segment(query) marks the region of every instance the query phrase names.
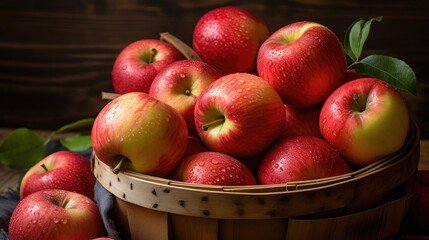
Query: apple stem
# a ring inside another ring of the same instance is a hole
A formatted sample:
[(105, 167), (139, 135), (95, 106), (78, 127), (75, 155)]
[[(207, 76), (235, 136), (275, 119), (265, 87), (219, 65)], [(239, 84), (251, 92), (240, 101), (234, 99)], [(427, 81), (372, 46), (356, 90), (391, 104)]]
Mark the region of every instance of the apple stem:
[(156, 48), (152, 48), (150, 54), (149, 59), (149, 63), (152, 63), (155, 55), (157, 54), (157, 49)]
[(207, 131), (211, 126), (219, 124), (224, 122), (225, 120), (225, 118), (223, 117), (220, 118), (205, 124), (202, 124), (202, 129), (205, 131)]
[(40, 166), (47, 172), (49, 171), (45, 164), (43, 162)]
[(359, 100), (360, 100), (360, 98), (358, 94), (356, 93), (353, 94), (353, 99), (359, 111), (361, 112), (365, 110), (364, 106), (362, 106)]
[(185, 90), (185, 95), (190, 96), (191, 95), (191, 91), (188, 89)]
[(114, 174), (118, 174), (121, 169), (123, 169), (123, 167), (126, 161), (126, 157), (122, 156), (118, 163), (112, 170), (112, 171)]

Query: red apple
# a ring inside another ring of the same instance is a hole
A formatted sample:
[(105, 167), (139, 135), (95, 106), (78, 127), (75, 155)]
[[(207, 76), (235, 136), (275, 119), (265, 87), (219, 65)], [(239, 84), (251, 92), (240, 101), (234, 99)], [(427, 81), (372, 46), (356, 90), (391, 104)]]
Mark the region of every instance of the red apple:
[(311, 136), (297, 136), (284, 139), (271, 148), (264, 157), (258, 171), (258, 180), (260, 184), (281, 184), (294, 181), (299, 181), (330, 177), (345, 174), (350, 172), (350, 168), (346, 162), (337, 151), (333, 148), (324, 140), (320, 138)]
[(58, 151), (47, 156), (27, 171), (20, 184), (20, 195), (21, 199), (34, 192), (46, 189), (59, 189), (71, 191), (83, 194), (91, 199), (94, 197), (94, 187), (96, 179), (91, 170), (90, 161), (81, 155), (77, 153), (69, 151)]
[(309, 136), (322, 137), (319, 128), (319, 116), (321, 107), (317, 106), (318, 105), (304, 108), (295, 108), (285, 104), (285, 110), (286, 114), (285, 125), (283, 132), (282, 137), (283, 138), (294, 136)]
[(312, 106), (326, 99), (332, 91), (342, 84), (346, 70), (346, 60), (342, 45), (336, 34), (323, 25), (317, 23), (304, 21), (290, 24), (283, 27), (275, 32), (264, 42), (260, 48), (257, 59), (257, 66), (258, 74), (275, 88), (286, 104), (295, 107), (307, 107)]
[(414, 183), (413, 196), (413, 202), (411, 205), (411, 211), (412, 221), (419, 230), (425, 233), (429, 233), (429, 174), (429, 170), (418, 170), (417, 177)]
[(50, 189), (36, 192), (29, 195), (20, 201), (13, 212), (9, 224), (9, 238), (15, 240), (29, 240), (48, 239), (52, 240), (59, 239), (63, 240), (90, 239), (100, 237), (104, 235), (104, 226), (97, 205), (90, 198), (78, 193), (56, 189)]
[(256, 183), (255, 179), (251, 172), (243, 163), (229, 155), (217, 152), (201, 152), (189, 156), (183, 160), (179, 170), (179, 177), (181, 181), (192, 183), (215, 185), (233, 186), (246, 185), (255, 185)]
[(158, 73), (153, 82), (149, 91), (150, 95), (170, 105), (182, 114), (186, 121), (189, 133), (191, 135), (197, 134), (195, 127), (194, 116), (194, 108), (196, 100), (199, 95), (209, 84), (222, 76), (219, 71), (212, 67), (208, 64), (200, 61), (190, 60), (181, 60), (171, 64)]
[(178, 50), (168, 43), (155, 39), (142, 39), (129, 44), (119, 53), (114, 63), (112, 71), (112, 84), (115, 92), (121, 94), (132, 92), (143, 92), (148, 93), (151, 83), (160, 70), (172, 63), (178, 60), (184, 59), (183, 55)]
[(94, 122), (91, 134), (92, 145), (96, 156), (102, 161), (113, 168), (115, 172), (119, 169), (116, 167), (120, 163), (126, 163), (126, 167), (135, 171), (151, 175), (163, 177), (172, 171), (179, 162), (186, 150), (188, 139), (188, 133), (185, 120), (177, 110), (145, 93), (139, 92), (134, 92), (121, 95), (110, 102), (100, 111)]
[(321, 132), (324, 138), (335, 148), (352, 164), (360, 166), (366, 165), (374, 162), (392, 154), (400, 150), (406, 140), (409, 127), (409, 112), (405, 99), (397, 89), (385, 82), (381, 80), (373, 78), (361, 78), (346, 83), (333, 92), (325, 102), (321, 110), (319, 123)]
[[(181, 161), (183, 161), (183, 158), (185, 158), (196, 153), (202, 152), (209, 151), (209, 150), (204, 144), (200, 138), (199, 136), (194, 135), (188, 137), (188, 142), (186, 150), (184, 155)], [(179, 175), (179, 168), (180, 164), (179, 163), (176, 167), (166, 178), (173, 180), (180, 180)]]
[(267, 24), (263, 20), (246, 10), (238, 7), (229, 6), (217, 8), (208, 12), (201, 17), (194, 28), (193, 37), (193, 48), (198, 55), (206, 62), (219, 69), (225, 74), (240, 72), (251, 72), (255, 69), (257, 52), (261, 44), (270, 34)]
[(253, 156), (259, 154), (271, 145), (279, 136), (283, 127), (285, 119), (285, 111), (281, 99), (275, 90), (265, 81), (259, 77), (248, 73), (237, 73), (224, 76), (215, 81), (206, 88), (200, 95), (195, 106), (195, 122), (198, 133), (202, 140), (209, 149), (231, 155), (238, 158), (244, 158)]

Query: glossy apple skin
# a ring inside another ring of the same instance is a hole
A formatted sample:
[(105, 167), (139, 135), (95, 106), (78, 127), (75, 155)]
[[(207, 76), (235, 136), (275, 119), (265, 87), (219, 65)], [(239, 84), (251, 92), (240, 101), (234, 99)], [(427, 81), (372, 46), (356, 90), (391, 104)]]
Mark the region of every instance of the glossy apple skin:
[(128, 168), (141, 173), (162, 177), (167, 175), (179, 162), (185, 152), (188, 140), (188, 133), (185, 120), (180, 113), (167, 104), (160, 101), (145, 93), (139, 92), (134, 92), (121, 95), (110, 102), (102, 109), (96, 118), (92, 128), (91, 137), (93, 149), (97, 157), (106, 164), (112, 167), (116, 166), (123, 155), (128, 159)]
[[(160, 70), (172, 63), (178, 60), (184, 59), (183, 55), (178, 50), (168, 43), (155, 39), (143, 39), (131, 43), (124, 48), (118, 55), (114, 63), (112, 71), (112, 84), (115, 92), (121, 94), (132, 92), (143, 92), (148, 93), (153, 80)], [(156, 51), (154, 55), (152, 51)]]
[(307, 180), (330, 177), (345, 174), (350, 172), (350, 168), (346, 162), (337, 151), (333, 148), (324, 140), (320, 138), (312, 136), (298, 136), (283, 139), (270, 149), (264, 157), (258, 171), (258, 182), (261, 184), (281, 184), (294, 181), (300, 181)]
[(200, 94), (209, 84), (222, 76), (220, 72), (208, 64), (200, 61), (188, 60), (181, 60), (171, 64), (159, 72), (152, 83), (149, 93), (152, 96), (168, 104), (181, 113), (187, 124), (189, 134), (192, 135), (198, 134), (195, 128), (194, 113), (194, 108), (197, 98)]
[(319, 117), (321, 109), (321, 106), (317, 106), (319, 105), (303, 108), (295, 108), (285, 104), (285, 111), (286, 115), (285, 120), (285, 126), (283, 131), (282, 138), (285, 138), (295, 136), (309, 136), (322, 137), (319, 126)]
[(411, 206), (411, 218), (413, 223), (418, 229), (424, 233), (429, 233), (429, 203), (428, 205), (429, 199), (429, 170), (418, 170), (417, 177), (414, 183), (413, 188), (413, 203)]
[[(255, 156), (263, 151), (271, 145), (278, 137), (281, 133), (285, 119), (285, 112), (283, 103), (275, 90), (265, 81), (259, 77), (251, 74), (243, 73), (237, 73), (224, 76), (220, 78), (207, 87), (201, 94), (197, 100), (195, 108), (195, 122), (198, 133), (202, 140), (209, 149), (228, 154), (237, 158), (243, 158)], [(208, 129), (203, 129), (203, 125), (224, 118), (224, 122), (210, 126)]]
[(251, 185), (255, 185), (256, 181), (250, 170), (241, 162), (233, 157), (222, 153), (209, 151), (207, 152), (202, 152), (191, 155), (184, 159), (180, 166), (179, 177), (181, 181), (192, 183), (214, 185), (232, 186)]
[(63, 240), (90, 239), (100, 237), (104, 235), (104, 226), (102, 222), (98, 207), (92, 200), (81, 194), (63, 190), (53, 189), (42, 190), (29, 195), (20, 201), (12, 214), (9, 225), (9, 235), (10, 239), (17, 240), (23, 239), (27, 240), (50, 239), (54, 240), (59, 239)]
[[(394, 153), (401, 149), (407, 138), (409, 127), (409, 112), (405, 99), (396, 88), (381, 80), (373, 78), (361, 78), (346, 83), (333, 92), (325, 102), (321, 110), (319, 122), (320, 130), (324, 138), (346, 158), (349, 163), (359, 166), (367, 165), (381, 159)], [(358, 104), (354, 99), (358, 98)]]
[[(58, 151), (47, 156), (27, 171), (22, 180), (20, 186), (20, 195), (21, 199), (34, 192), (46, 189), (61, 189), (80, 193), (92, 199), (94, 196), (94, 187), (96, 179), (91, 170), (90, 161), (81, 155), (70, 151)], [(43, 163), (46, 167), (48, 171), (47, 171), (41, 166)]]
[(238, 7), (228, 6), (215, 9), (208, 12), (201, 17), (194, 28), (193, 37), (193, 48), (198, 55), (206, 62), (215, 67), (225, 74), (240, 72), (253, 72), (256, 65), (256, 58), (258, 50), (263, 41), (268, 38), (270, 32), (267, 25), (263, 20), (246, 10)]
[(272, 34), (261, 46), (258, 53), (257, 62), (257, 70), (259, 75), (273, 86), (282, 98), (285, 104), (299, 108), (313, 106), (327, 98), (332, 91), (342, 84), (346, 70), (346, 59), (341, 43), (335, 34), (328, 28), (317, 23), (304, 21), (290, 24), (283, 27)]

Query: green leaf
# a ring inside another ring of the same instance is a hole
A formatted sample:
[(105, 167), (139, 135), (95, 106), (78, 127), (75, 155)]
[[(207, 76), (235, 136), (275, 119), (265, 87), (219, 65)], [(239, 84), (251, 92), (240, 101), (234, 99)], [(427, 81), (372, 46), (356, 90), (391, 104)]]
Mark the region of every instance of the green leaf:
[(416, 76), (414, 72), (410, 66), (402, 60), (388, 56), (380, 55), (371, 55), (354, 64), (355, 69), (358, 73), (367, 74), (385, 81), (396, 87), (410, 92), (416, 96)]
[(88, 131), (90, 130), (94, 122), (94, 118), (85, 118), (87, 119), (82, 119), (72, 123), (66, 125), (62, 127), (55, 131), (55, 134), (62, 133), (77, 131), (87, 130)]
[(91, 147), (91, 142), (90, 135), (80, 135), (78, 136), (73, 136), (60, 139), (60, 143), (69, 150), (78, 152), (87, 150), (88, 149)]
[(34, 132), (26, 128), (18, 128), (5, 138), (0, 147), (0, 161), (6, 166), (13, 169), (27, 169), (33, 166), (45, 157), (46, 149), (47, 139), (38, 135)]
[(361, 56), (363, 48), (368, 36), (370, 31), (371, 25), (374, 20), (379, 22), (382, 20), (382, 16), (377, 17), (368, 20), (363, 20), (361, 19), (354, 22), (350, 25), (346, 32), (343, 45), (344, 45), (344, 49), (346, 53), (354, 62), (358, 61)]

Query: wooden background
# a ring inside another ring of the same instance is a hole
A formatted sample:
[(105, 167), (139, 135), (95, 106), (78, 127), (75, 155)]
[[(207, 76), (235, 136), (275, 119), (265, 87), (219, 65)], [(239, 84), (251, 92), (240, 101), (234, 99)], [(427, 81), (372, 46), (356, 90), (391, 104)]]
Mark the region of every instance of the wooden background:
[(160, 32), (168, 31), (190, 44), (194, 27), (199, 17), (211, 9), (226, 5), (237, 5), (249, 10), (266, 21), (273, 31), (291, 22), (302, 20), (317, 21), (331, 28), (342, 40), (347, 27), (356, 19), (384, 16), (383, 22), (373, 24), (373, 30), (366, 44), (364, 55), (372, 53), (385, 54), (403, 59), (416, 71), (418, 83), (418, 97), (407, 96), (424, 138), (429, 138), (429, 115), (426, 110), (429, 103), (429, 75), (426, 69), (429, 61), (429, 1), (405, 0), (376, 1), (370, 0), (305, 0), (283, 1), (278, 0), (252, 1), (244, 1), (212, 0), (198, 1), (155, 0), (151, 1), (137, 0), (64, 0), (60, 1), (44, 0), (1, 0), (0, 5), (0, 128), (28, 127), (35, 129), (55, 129), (63, 125), (85, 117), (95, 117), (105, 103), (100, 98), (100, 91), (112, 91), (110, 76), (112, 66), (116, 56), (124, 46), (133, 41), (145, 38), (158, 38)]

